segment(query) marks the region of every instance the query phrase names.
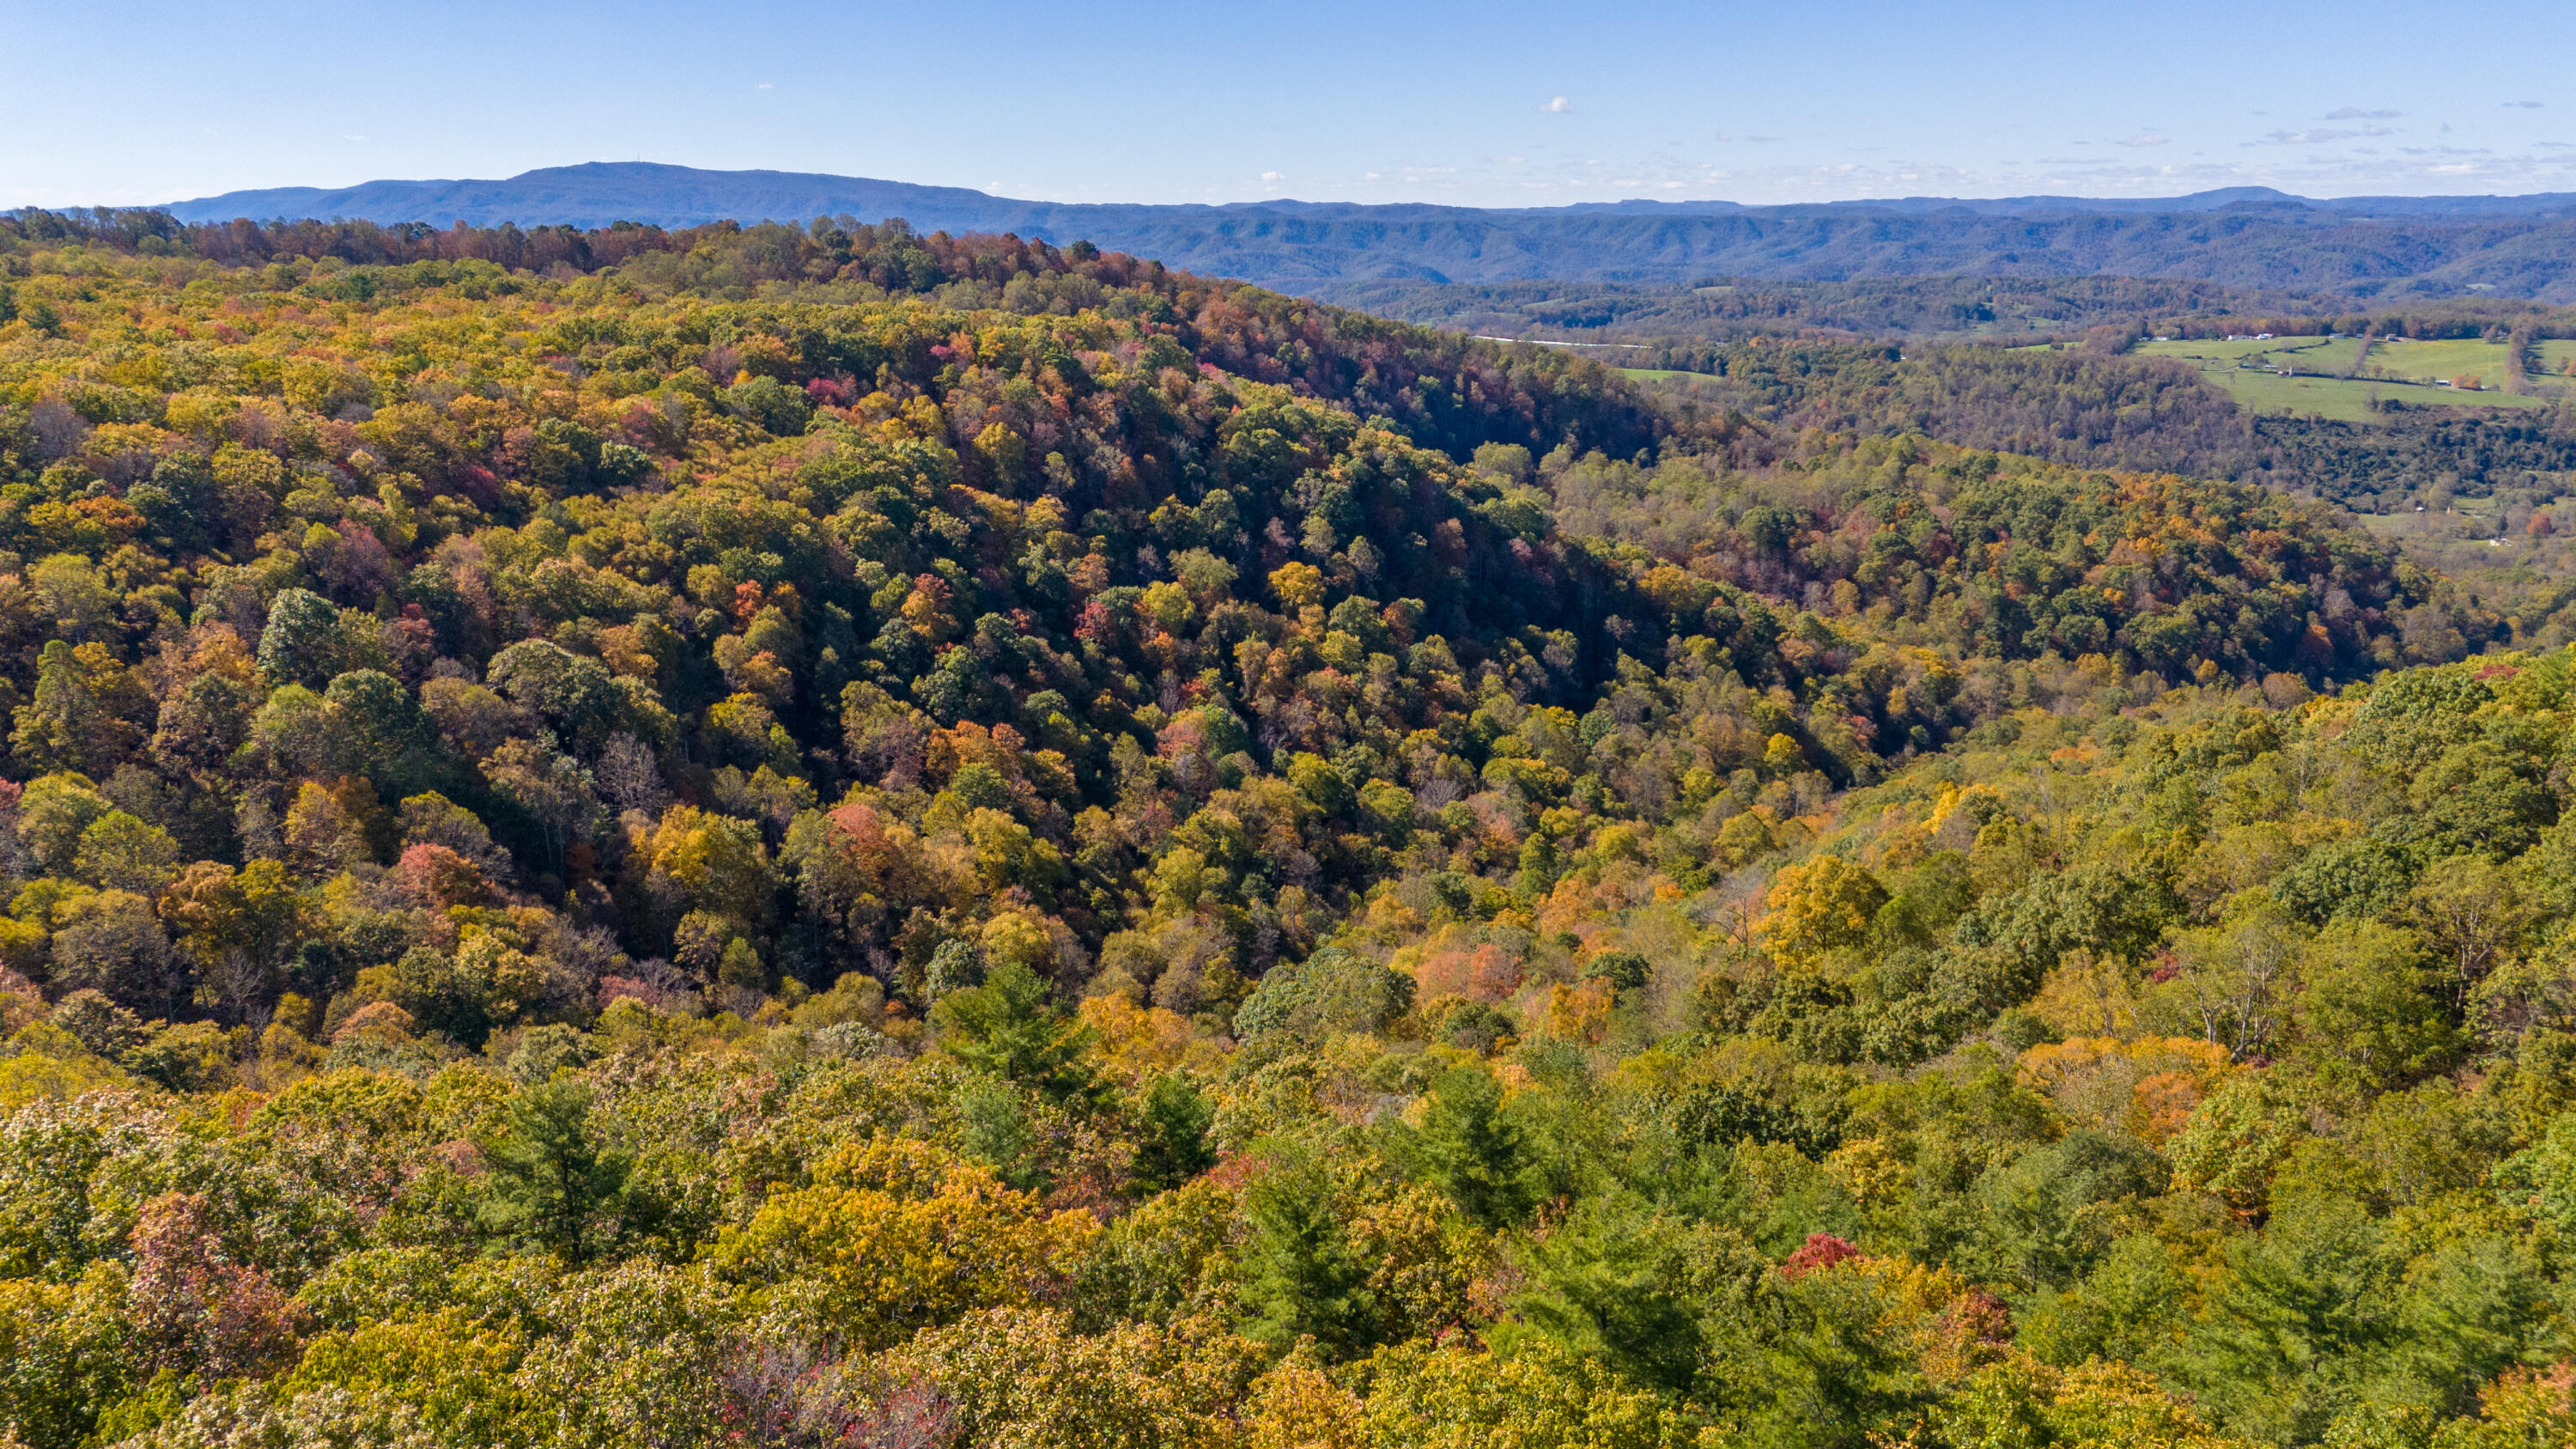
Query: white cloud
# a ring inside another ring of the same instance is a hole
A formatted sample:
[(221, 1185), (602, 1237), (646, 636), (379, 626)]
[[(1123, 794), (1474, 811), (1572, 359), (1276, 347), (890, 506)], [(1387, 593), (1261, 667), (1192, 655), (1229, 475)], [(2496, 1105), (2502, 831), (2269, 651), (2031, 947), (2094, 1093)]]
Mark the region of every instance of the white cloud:
[(1274, 170), (1261, 172), (1260, 179), (1266, 183), (1274, 183), (1284, 181), (1284, 174)]
[(1568, 98), (1563, 95), (1557, 95), (1537, 108), (1543, 113), (1552, 114), (1571, 114), (1575, 109)]
[(2366, 109), (2348, 106), (2328, 113), (2321, 119), (2332, 120), (2381, 119), (2396, 118), (2403, 113), (2393, 108)]
[(2143, 131), (2113, 143), (2121, 146), (2135, 148), (2164, 145), (2169, 143), (2169, 137), (2161, 133), (2148, 131)]
[(774, 89), (773, 83), (764, 82), (757, 83), (755, 89), (763, 91), (768, 91)]
[(2278, 130), (2268, 133), (2266, 139), (2275, 143), (2292, 144), (2319, 144), (2358, 137), (2364, 134), (2360, 131), (2330, 128), (2313, 128), (2295, 132)]
[(2536, 109), (2543, 108), (2544, 103), (2536, 100), (2524, 100), (2503, 103), (2503, 108)]

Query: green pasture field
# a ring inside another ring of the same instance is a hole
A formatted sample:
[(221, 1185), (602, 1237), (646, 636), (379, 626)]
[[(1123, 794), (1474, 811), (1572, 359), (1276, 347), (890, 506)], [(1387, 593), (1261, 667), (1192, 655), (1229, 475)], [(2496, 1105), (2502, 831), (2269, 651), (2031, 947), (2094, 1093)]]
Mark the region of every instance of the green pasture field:
[(2230, 369), (2206, 369), (2204, 375), (2230, 393), (2240, 405), (2255, 413), (2279, 415), (2314, 415), (2338, 421), (2365, 422), (2372, 420), (2373, 388), (2328, 377), (2283, 377), (2267, 372)]
[(2534, 357), (2531, 364), (2533, 375), (2565, 378), (2576, 374), (2576, 339), (2550, 339), (2536, 342), (2533, 347)]
[(2474, 339), (2422, 341), (2387, 339), (2375, 344), (2363, 371), (2394, 379), (2436, 381), (2474, 374), (2490, 387), (2502, 385), (2508, 372), (2509, 354), (2505, 345)]
[(2321, 336), (2294, 336), (2255, 340), (2183, 339), (2139, 342), (2134, 349), (2140, 355), (2179, 357), (2205, 364), (2216, 362), (2231, 365), (2243, 360), (2264, 359), (2295, 362), (2301, 369), (2327, 370), (2340, 365), (2349, 365), (2356, 342), (2352, 339), (2331, 339)]
[[(2359, 339), (2300, 336), (2236, 341), (2193, 339), (2141, 343), (2133, 350), (2140, 355), (2173, 357), (2193, 362), (2209, 380), (2221, 386), (2247, 408), (2264, 414), (2312, 414), (2334, 420), (2369, 422), (2374, 396), (2418, 406), (2532, 407), (2541, 400), (2493, 391), (2464, 392), (2425, 384), (2436, 378), (2475, 372), (2493, 386), (2505, 378), (2506, 348), (2483, 342), (2381, 342), (2373, 345), (2362, 377), (2346, 381), (2340, 375), (2352, 367)], [(2291, 377), (2267, 369), (2276, 365), (2296, 370)]]
[(1667, 370), (1632, 368), (1618, 368), (1620, 374), (1632, 380), (1653, 382), (1684, 378), (1703, 377), (1708, 375), (1681, 370)]

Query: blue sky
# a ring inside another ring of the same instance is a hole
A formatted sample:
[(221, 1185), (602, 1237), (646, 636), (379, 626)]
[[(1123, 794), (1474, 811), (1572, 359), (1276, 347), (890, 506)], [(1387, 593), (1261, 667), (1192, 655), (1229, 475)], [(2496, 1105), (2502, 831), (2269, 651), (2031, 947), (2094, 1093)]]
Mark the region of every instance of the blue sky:
[(1234, 201), (1264, 197), (1533, 206), (1640, 196), (1768, 202), (1904, 195), (2163, 195), (2251, 182), (2311, 195), (2576, 191), (2576, 9), (2373, 3), (1958, 4), (1308, 3), (738, 3), (220, 3), (0, 1), (0, 204), (150, 203), (261, 185), (344, 185), (371, 178), (492, 176), (592, 159), (860, 174), (1055, 200)]

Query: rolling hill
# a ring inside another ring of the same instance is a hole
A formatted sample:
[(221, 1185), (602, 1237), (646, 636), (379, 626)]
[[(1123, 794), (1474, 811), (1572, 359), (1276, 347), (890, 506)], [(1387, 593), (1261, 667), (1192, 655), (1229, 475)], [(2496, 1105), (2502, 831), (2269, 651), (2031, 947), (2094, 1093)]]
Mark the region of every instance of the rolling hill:
[(339, 190), (290, 187), (176, 202), (166, 209), (186, 223), (301, 216), (398, 222), (602, 226), (621, 220), (671, 226), (845, 214), (872, 221), (900, 215), (921, 230), (1008, 232), (1061, 243), (1083, 238), (1186, 268), (1300, 292), (1374, 278), (1480, 284), (1525, 279), (1667, 285), (1718, 276), (1812, 280), (1939, 274), (2028, 277), (2091, 275), (2190, 278), (2236, 286), (2354, 293), (2488, 294), (2576, 301), (2576, 196), (2304, 199), (2257, 187), (2165, 199), (2016, 198), (1972, 201), (1928, 198), (1773, 207), (1717, 202), (1637, 202), (1514, 210), (1284, 201), (1219, 206), (1058, 204), (879, 180), (774, 171), (721, 172), (637, 162), (546, 168), (503, 180), (377, 181)]
[[(1699, 349), (1657, 395), (1570, 351), (1459, 337), (1086, 246), (878, 225), (537, 228), (221, 221), (102, 211), (0, 219), (0, 1447), (794, 1448), (1417, 1449), (1446, 1445), (2507, 1449), (2576, 1443), (2576, 889), (2576, 611), (2497, 610), (2325, 502), (2195, 474), (2264, 438), (2181, 357), (1767, 338)], [(2477, 455), (2539, 472), (2550, 437), (2309, 433), (2362, 483), (2417, 469), (2438, 506)], [(2564, 343), (2388, 331), (2388, 364), (2448, 368)], [(2491, 475), (2481, 522), (2555, 526)]]

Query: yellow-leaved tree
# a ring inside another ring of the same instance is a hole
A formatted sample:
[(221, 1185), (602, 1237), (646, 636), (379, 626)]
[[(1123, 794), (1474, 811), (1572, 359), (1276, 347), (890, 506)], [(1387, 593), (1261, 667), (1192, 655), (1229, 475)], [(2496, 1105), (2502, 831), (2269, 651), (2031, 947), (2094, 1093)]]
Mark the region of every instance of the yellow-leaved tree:
[(835, 1149), (815, 1166), (812, 1186), (776, 1195), (743, 1228), (727, 1230), (714, 1251), (719, 1273), (752, 1289), (762, 1303), (853, 1349), (885, 1349), (977, 1309), (1025, 1306), (1068, 1269), (1097, 1230), (1096, 1220), (1082, 1212), (1046, 1213), (1033, 1195), (1012, 1190), (990, 1171), (921, 1141), (881, 1136)]
[(1822, 855), (1805, 864), (1782, 867), (1765, 900), (1769, 910), (1756, 927), (1763, 946), (1783, 962), (1807, 962), (1830, 951), (1859, 944), (1888, 895), (1878, 880), (1866, 869), (1835, 855)]

